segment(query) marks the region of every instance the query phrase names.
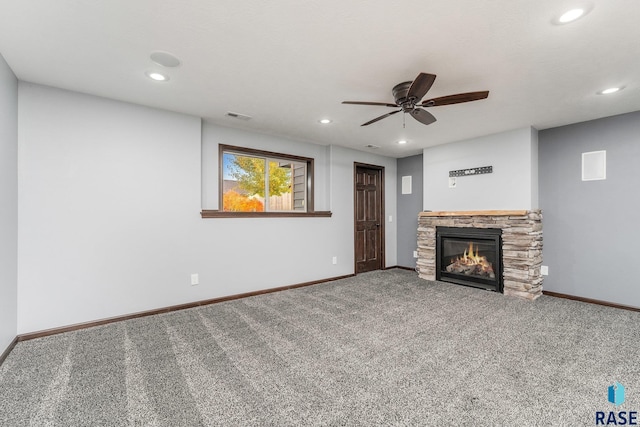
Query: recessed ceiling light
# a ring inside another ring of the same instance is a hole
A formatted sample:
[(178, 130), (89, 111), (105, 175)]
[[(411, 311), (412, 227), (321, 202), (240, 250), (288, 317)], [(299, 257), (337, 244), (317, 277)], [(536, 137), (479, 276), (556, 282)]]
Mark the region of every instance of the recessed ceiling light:
[(613, 87), (606, 89), (596, 93), (601, 95), (604, 94), (611, 94), (619, 91), (623, 89), (622, 87)]
[(561, 23), (568, 23), (576, 20), (585, 14), (585, 10), (580, 8), (575, 8), (577, 9), (572, 9), (566, 12), (559, 17), (558, 21)]
[(404, 145), (402, 144), (407, 144), (408, 141), (406, 140), (401, 140), (397, 141), (397, 144)]
[(585, 16), (590, 13), (594, 6), (592, 2), (588, 0), (571, 0), (575, 3), (573, 8), (555, 16), (552, 20), (552, 23), (556, 25), (562, 25), (570, 23), (575, 21)]
[(319, 120), (319, 123), (324, 124), (328, 124), (332, 122), (332, 120), (326, 118), (324, 119)]
[(147, 72), (146, 75), (153, 80), (161, 82), (169, 80), (169, 77), (163, 74), (156, 72)]

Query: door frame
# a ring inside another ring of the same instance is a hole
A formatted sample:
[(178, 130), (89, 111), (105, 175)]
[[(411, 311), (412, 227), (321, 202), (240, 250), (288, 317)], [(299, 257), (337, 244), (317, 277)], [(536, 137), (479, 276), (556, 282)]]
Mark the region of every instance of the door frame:
[(357, 229), (356, 225), (357, 205), (356, 194), (357, 168), (360, 167), (378, 170), (380, 174), (380, 228), (379, 254), (380, 260), (380, 270), (386, 269), (385, 248), (385, 180), (385, 167), (377, 165), (369, 164), (358, 162), (354, 162), (353, 173), (353, 184), (352, 188), (353, 192), (352, 199), (353, 197), (353, 239), (354, 261), (353, 268), (354, 274), (357, 274), (356, 235)]

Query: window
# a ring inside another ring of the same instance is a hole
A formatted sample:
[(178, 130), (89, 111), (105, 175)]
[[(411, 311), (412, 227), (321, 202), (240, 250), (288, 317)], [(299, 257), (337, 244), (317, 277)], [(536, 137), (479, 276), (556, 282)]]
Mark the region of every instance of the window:
[(219, 211), (202, 211), (202, 217), (257, 216), (331, 216), (331, 212), (313, 212), (313, 159), (308, 158), (226, 145), (219, 145), (219, 194)]
[(223, 151), (222, 158), (222, 210), (229, 212), (261, 212), (294, 211), (307, 212), (307, 162), (288, 159), (282, 156), (266, 156), (234, 150)]

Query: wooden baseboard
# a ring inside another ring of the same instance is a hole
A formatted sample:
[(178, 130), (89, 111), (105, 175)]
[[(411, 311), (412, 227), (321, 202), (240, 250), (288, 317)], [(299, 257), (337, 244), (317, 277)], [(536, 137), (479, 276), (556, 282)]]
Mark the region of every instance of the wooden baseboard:
[(354, 274), (349, 274), (325, 279), (268, 289), (250, 292), (217, 298), (199, 301), (151, 310), (88, 322), (24, 334), (18, 335), (15, 341), (19, 342), (52, 335), (84, 329), (116, 322), (170, 312), (207, 305), (254, 296), (287, 290), (329, 282), (354, 276)]
[(544, 290), (543, 295), (572, 300), (594, 304), (616, 308), (621, 309), (633, 311), (640, 312), (640, 308), (638, 307), (629, 306), (610, 302), (571, 295)]
[(7, 348), (0, 356), (0, 367), (18, 342), (18, 337), (15, 337), (13, 341), (11, 342)]
[(414, 271), (415, 273), (415, 268), (408, 267), (396, 265), (397, 266), (393, 266), (384, 268), (384, 270), (397, 269), (401, 269), (410, 271)]

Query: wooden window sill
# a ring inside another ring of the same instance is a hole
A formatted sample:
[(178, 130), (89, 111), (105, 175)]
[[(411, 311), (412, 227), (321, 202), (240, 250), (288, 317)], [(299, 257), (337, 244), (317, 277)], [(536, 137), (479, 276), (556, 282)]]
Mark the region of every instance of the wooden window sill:
[(214, 210), (201, 210), (201, 218), (271, 218), (275, 217), (279, 218), (286, 217), (332, 217), (332, 211), (297, 212), (234, 212)]

